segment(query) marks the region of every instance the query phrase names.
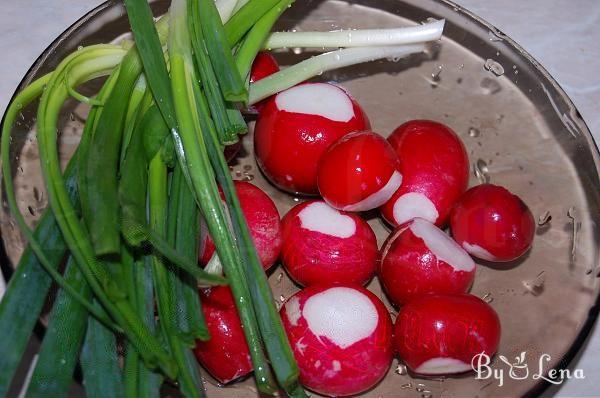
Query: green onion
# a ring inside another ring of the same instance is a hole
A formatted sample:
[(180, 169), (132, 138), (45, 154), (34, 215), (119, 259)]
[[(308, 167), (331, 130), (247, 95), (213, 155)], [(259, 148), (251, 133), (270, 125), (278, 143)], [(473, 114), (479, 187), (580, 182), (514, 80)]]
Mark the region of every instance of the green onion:
[(420, 25), (408, 27), (385, 29), (346, 30), (326, 32), (280, 32), (272, 33), (264, 44), (264, 48), (269, 50), (281, 48), (323, 48), (395, 46), (433, 41), (440, 39), (445, 25), (445, 20), (439, 20)]
[[(191, 10), (197, 10), (191, 15), (198, 20), (195, 22), (200, 25), (202, 31), (207, 52), (213, 67), (223, 95), (226, 100), (234, 102), (246, 102), (248, 93), (242, 80), (235, 66), (231, 50), (231, 42), (227, 42), (229, 38), (226, 34), (225, 29), (221, 21), (213, 0), (192, 0)], [(271, 0), (261, 0), (267, 2)]]
[(300, 83), (311, 78), (322, 74), (327, 71), (352, 65), (384, 58), (397, 59), (416, 53), (422, 52), (425, 47), (421, 44), (414, 44), (414, 45), (379, 47), (363, 47), (338, 50), (318, 55), (282, 70), (259, 81), (251, 85), (250, 90), (250, 98), (249, 103), (254, 104), (270, 96)]
[(200, 113), (201, 129), (207, 147), (210, 160), (218, 181), (224, 193), (232, 223), (237, 239), (245, 274), (261, 334), (278, 381), (290, 396), (297, 397), (306, 397), (303, 390), (298, 388), (298, 379), (299, 371), (277, 310), (274, 303), (268, 281), (259, 259), (236, 193), (234, 185), (223, 153), (220, 149), (215, 131), (208, 116), (208, 108), (204, 98), (201, 93), (197, 93), (197, 102)]
[(290, 7), (294, 0), (282, 0), (257, 21), (255, 25), (249, 31), (238, 50), (236, 57), (236, 62), (240, 75), (245, 78), (249, 76), (253, 62), (270, 32), (274, 24), (285, 10)]
[(92, 72), (99, 70), (110, 70), (114, 67), (115, 57), (105, 59), (95, 55), (93, 63), (87, 61), (86, 56), (96, 50), (101, 51), (97, 46), (91, 46), (66, 58), (53, 74), (42, 96), (38, 111), (38, 136), (42, 173), (46, 185), (50, 207), (57, 216), (57, 220), (66, 242), (97, 298), (108, 312), (123, 329), (128, 338), (139, 348), (139, 353), (149, 365), (160, 365), (167, 375), (174, 376), (175, 369), (170, 357), (151, 334), (139, 321), (125, 295), (111, 278), (103, 267), (94, 257), (92, 245), (83, 227), (77, 218), (68, 197), (60, 170), (56, 138), (56, 129), (59, 110), (68, 94), (64, 84), (62, 71), (72, 62), (77, 62), (81, 56), (83, 61), (71, 70), (71, 75), (77, 76), (72, 80), (77, 83)]
[(258, 20), (276, 5), (278, 4), (280, 0), (250, 0), (237, 11), (234, 14), (225, 25), (225, 31), (228, 43), (231, 47), (235, 46), (254, 25)]
[(83, 373), (83, 383), (85, 387), (86, 397), (90, 398), (113, 397), (118, 397), (123, 396), (124, 392), (123, 378), (119, 366), (116, 337), (110, 330), (93, 318), (91, 316), (88, 321), (84, 344), (82, 349), (81, 358), (81, 365)]
[(173, 131), (180, 162), (191, 170), (190, 174), (193, 191), (216, 245), (217, 252), (223, 263), (243, 326), (253, 362), (258, 389), (266, 393), (274, 393), (274, 389), (269, 370), (260, 341), (260, 334), (256, 322), (256, 316), (249, 301), (250, 296), (234, 241), (230, 233), (210, 163), (206, 155), (206, 149), (199, 126), (200, 122), (194, 89), (197, 82), (191, 57), (190, 38), (186, 22), (186, 12), (187, 8), (185, 0), (173, 0), (171, 8), (171, 23), (172, 27), (169, 45), (172, 87), (176, 114), (179, 125), (179, 131)]
[[(199, 213), (193, 195), (185, 181), (180, 167), (177, 163), (172, 174), (169, 201), (169, 212), (167, 238), (169, 242), (179, 252), (191, 261), (197, 261), (199, 228)], [(194, 339), (208, 340), (209, 336), (200, 301), (196, 282), (191, 275), (171, 267), (169, 275), (169, 280), (174, 296), (172, 312), (176, 315), (178, 331), (183, 341), (193, 346), (195, 343)]]
[[(87, 312), (84, 307), (75, 302), (68, 293), (61, 291), (58, 295), (52, 311), (47, 329), (39, 351), (39, 355), (28, 387), (26, 397), (56, 396), (66, 396), (73, 379), (73, 372), (77, 362), (87, 323)], [(79, 294), (89, 300), (92, 293), (75, 263), (70, 258), (65, 273), (66, 281), (77, 290)]]

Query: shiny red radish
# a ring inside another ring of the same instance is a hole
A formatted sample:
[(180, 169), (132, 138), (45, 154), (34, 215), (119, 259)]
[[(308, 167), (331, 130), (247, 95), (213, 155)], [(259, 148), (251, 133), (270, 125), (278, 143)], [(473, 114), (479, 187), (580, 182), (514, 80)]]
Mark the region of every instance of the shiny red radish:
[(451, 228), (453, 237), (467, 252), (476, 257), (487, 261), (504, 262), (515, 260), (528, 251), (532, 244), (535, 231), (535, 223), (532, 213), (524, 202), (517, 196), (502, 187), (490, 184), (484, 184), (469, 189), (461, 198), (454, 208), (451, 215)]
[(208, 341), (197, 341), (194, 352), (198, 361), (215, 379), (224, 384), (233, 381), (250, 373), (253, 369), (249, 350), (230, 288), (223, 286), (207, 288), (200, 291), (202, 307), (210, 337)]
[(500, 321), (497, 314), (487, 303), (475, 296), (466, 294), (450, 295), (434, 294), (423, 296), (410, 302), (401, 308), (394, 327), (394, 343), (397, 353), (412, 372), (422, 375), (446, 375), (466, 372), (472, 370), (471, 364), (474, 357), (482, 352), (492, 358), (499, 345), (501, 330)]
[(320, 394), (332, 396), (346, 396), (358, 394), (371, 388), (383, 378), (388, 370), (393, 356), (392, 341), (392, 326), (389, 314), (385, 306), (373, 293), (359, 286), (347, 285), (316, 285), (302, 290), (287, 300), (280, 312), (282, 320), (300, 370), (300, 380), (303, 386)]
[[(280, 216), (274, 203), (270, 197), (262, 190), (249, 182), (238, 181), (234, 181), (235, 186), (242, 210), (247, 222), (262, 265), (265, 270), (269, 269), (278, 259), (282, 243)], [(205, 266), (215, 254), (215, 248), (213, 240), (206, 232), (201, 238), (201, 246), (199, 252), (199, 259), (201, 264)]]
[(393, 303), (400, 306), (421, 295), (431, 293), (464, 293), (468, 291), (474, 279), (476, 266), (471, 258), (454, 240), (430, 222), (420, 218), (416, 218), (398, 227), (385, 242), (381, 252), (379, 276), (386, 293)]
[[(276, 60), (270, 53), (266, 52), (259, 52), (253, 62), (250, 74), (250, 83), (253, 83), (273, 74), (280, 70), (279, 66)], [(260, 112), (266, 103), (266, 99), (253, 105), (253, 108), (258, 112)]]
[(399, 170), (400, 162), (392, 147), (382, 136), (370, 131), (362, 131), (347, 135), (335, 142), (327, 151), (320, 161), (318, 171), (318, 184), (319, 190), (325, 201), (333, 207), (346, 211), (366, 211), (379, 207), (389, 200), (393, 193), (401, 186), (402, 176)]
[(270, 181), (281, 189), (289, 192), (310, 195), (318, 195), (317, 182), (317, 166), (320, 159), (329, 146), (339, 138), (351, 132), (369, 128), (369, 123), (360, 106), (346, 91), (336, 85), (323, 83), (310, 83), (293, 87), (278, 94), (269, 100), (260, 114), (255, 127), (254, 137), (256, 158), (261, 169)]
[(400, 171), (403, 177), (402, 184), (389, 201), (381, 207), (381, 212), (384, 218), (391, 224), (396, 226), (418, 216), (442, 227), (447, 221), (452, 207), (467, 188), (469, 177), (469, 162), (466, 150), (462, 142), (455, 132), (443, 124), (426, 120), (412, 120), (400, 126), (387, 138), (400, 159)]
[(375, 273), (378, 254), (377, 238), (368, 223), (355, 214), (342, 212), (331, 207), (324, 202), (315, 200), (300, 204), (291, 209), (282, 219), (282, 226), (283, 244), (281, 254), (283, 264), (291, 277), (298, 283), (304, 286), (308, 286), (321, 283), (345, 283), (364, 284), (370, 280)]

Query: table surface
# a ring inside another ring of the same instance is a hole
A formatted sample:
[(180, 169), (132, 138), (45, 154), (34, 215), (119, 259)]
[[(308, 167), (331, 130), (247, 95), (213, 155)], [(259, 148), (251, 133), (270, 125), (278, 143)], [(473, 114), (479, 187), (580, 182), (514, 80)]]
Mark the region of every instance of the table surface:
[[(596, 142), (600, 143), (600, 45), (600, 3), (596, 0), (530, 0), (526, 2), (519, 0), (454, 0), (493, 24), (520, 44), (542, 64), (558, 82), (574, 102), (594, 135)], [(44, 0), (28, 0), (10, 1), (4, 0), (0, 17), (0, 73), (0, 114), (2, 114), (21, 78), (42, 51), (67, 27), (88, 11), (100, 4), (101, 0), (62, 0), (55, 2)], [(600, 395), (595, 384), (596, 378), (600, 372), (600, 328), (596, 328), (584, 349), (574, 363), (572, 367), (583, 369), (586, 379), (568, 381), (558, 388), (551, 389), (544, 395), (567, 397), (591, 397)]]

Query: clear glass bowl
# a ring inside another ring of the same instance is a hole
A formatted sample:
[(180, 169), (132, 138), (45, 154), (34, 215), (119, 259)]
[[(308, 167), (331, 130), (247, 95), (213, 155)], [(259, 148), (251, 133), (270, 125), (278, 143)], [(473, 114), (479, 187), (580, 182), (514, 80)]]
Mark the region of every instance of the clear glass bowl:
[[(537, 371), (540, 354), (549, 354), (551, 359), (543, 368), (565, 367), (581, 346), (598, 313), (599, 281), (600, 204), (599, 155), (588, 129), (570, 100), (544, 69), (512, 40), (484, 21), (448, 1), (428, 0), (406, 0), (300, 1), (284, 15), (277, 29), (322, 30), (383, 27), (414, 24), (430, 17), (447, 19), (444, 38), (423, 55), (396, 62), (380, 61), (326, 73), (319, 80), (339, 82), (364, 106), (376, 131), (386, 136), (398, 125), (410, 119), (421, 118), (437, 120), (449, 125), (462, 137), (468, 149), (473, 169), (471, 184), (487, 181), (505, 186), (523, 198), (539, 221), (533, 248), (524, 258), (512, 264), (497, 267), (485, 264), (479, 267), (472, 293), (489, 301), (501, 318), (503, 331), (499, 353), (511, 360), (524, 351), (531, 372)], [(445, 397), (534, 395), (544, 388), (543, 380), (530, 377), (524, 380), (505, 379), (501, 388), (495, 380), (477, 380), (473, 374), (443, 379), (414, 378), (395, 360), (385, 380), (364, 396), (373, 397)], [(121, 1), (109, 1), (87, 15), (65, 32), (43, 53), (23, 79), (21, 87), (55, 67), (63, 57), (81, 45), (111, 41), (129, 30)], [(19, 203), (30, 224), (34, 224), (47, 205), (38, 163), (34, 107), (28, 107), (14, 129), (12, 152)], [(282, 215), (303, 198), (290, 197), (269, 185), (257, 169), (252, 154), (252, 141), (250, 133), (244, 141), (245, 152), (232, 167), (233, 178), (251, 180), (274, 197)], [(78, 142), (88, 108), (70, 101), (63, 110), (60, 125), (61, 157), (66, 163)], [(1, 214), (1, 229), (9, 264), (15, 264), (25, 244), (4, 205)], [(252, 379), (223, 388), (206, 376), (208, 394), (212, 397), (256, 397)], [(298, 289), (279, 266), (270, 276), (275, 300), (280, 303)], [(281, 64), (289, 64), (311, 55), (291, 49), (277, 54)], [(369, 220), (381, 243), (390, 231), (373, 215)], [(165, 12), (168, 1), (157, 1), (152, 4), (157, 13)], [(491, 366), (508, 372), (508, 368), (496, 357)], [(383, 298), (378, 282), (374, 280), (369, 287)], [(92, 92), (99, 86), (96, 81), (82, 90)]]

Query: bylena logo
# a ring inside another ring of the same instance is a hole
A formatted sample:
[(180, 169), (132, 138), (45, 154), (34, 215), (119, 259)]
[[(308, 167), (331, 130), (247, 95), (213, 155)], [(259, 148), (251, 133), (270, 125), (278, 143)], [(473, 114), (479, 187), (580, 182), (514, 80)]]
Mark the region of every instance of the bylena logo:
[(525, 350), (512, 361), (499, 354), (500, 363), (493, 368), (490, 366), (491, 360), (490, 356), (482, 352), (476, 355), (472, 358), (471, 365), (476, 374), (476, 379), (481, 380), (496, 380), (499, 387), (503, 386), (506, 377), (515, 380), (522, 380), (529, 379), (537, 380), (541, 379), (553, 384), (561, 384), (568, 379), (586, 379), (582, 369), (575, 369), (573, 372), (568, 369), (551, 369), (547, 371), (547, 366), (551, 359), (550, 354), (542, 354), (532, 368), (528, 364)]

